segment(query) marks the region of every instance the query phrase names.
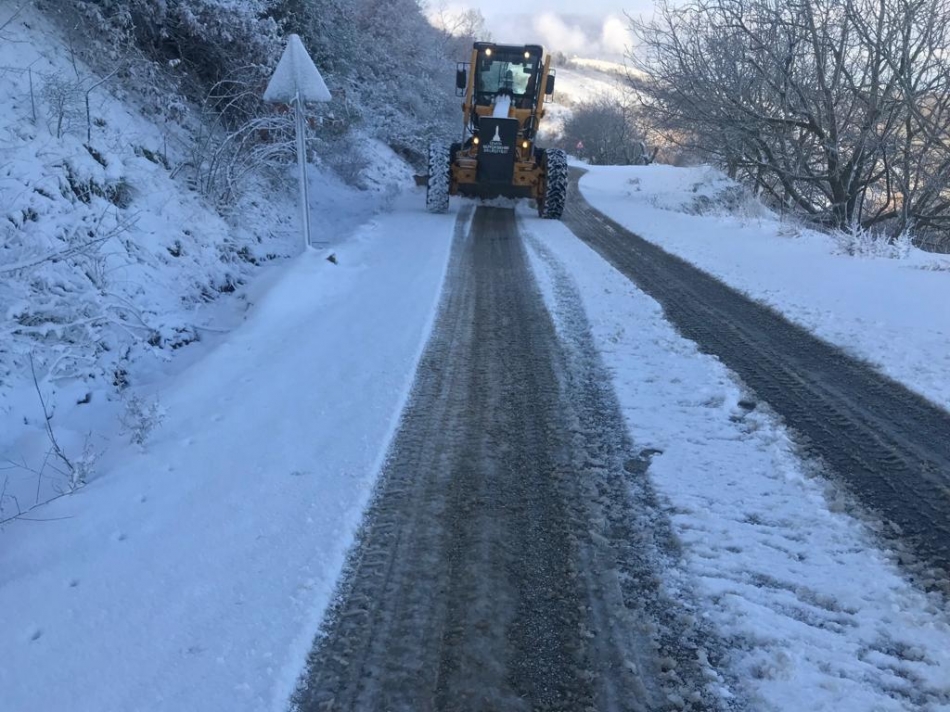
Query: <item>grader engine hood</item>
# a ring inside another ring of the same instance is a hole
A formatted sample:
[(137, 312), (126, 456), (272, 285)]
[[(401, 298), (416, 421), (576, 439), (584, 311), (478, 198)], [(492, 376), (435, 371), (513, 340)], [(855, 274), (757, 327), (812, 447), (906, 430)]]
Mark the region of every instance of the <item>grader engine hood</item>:
[(506, 118), (481, 117), (478, 123), (479, 127), (478, 162), (477, 178), (480, 183), (512, 183), (515, 160), (515, 151), (518, 134), (519, 124), (518, 119)]

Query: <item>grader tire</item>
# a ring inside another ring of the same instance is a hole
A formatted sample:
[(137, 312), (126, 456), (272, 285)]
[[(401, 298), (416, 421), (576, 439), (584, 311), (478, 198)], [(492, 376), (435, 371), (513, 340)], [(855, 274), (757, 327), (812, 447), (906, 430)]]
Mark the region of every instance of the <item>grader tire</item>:
[(451, 165), (450, 150), (443, 144), (435, 143), (430, 145), (428, 156), (428, 173), (426, 199), (426, 210), (431, 213), (444, 213), (448, 211), (449, 205), (449, 188)]
[(543, 195), (538, 204), (539, 217), (549, 219), (561, 219), (567, 198), (568, 176), (568, 166), (565, 151), (558, 149), (545, 149), (543, 156), (544, 176), (545, 174)]

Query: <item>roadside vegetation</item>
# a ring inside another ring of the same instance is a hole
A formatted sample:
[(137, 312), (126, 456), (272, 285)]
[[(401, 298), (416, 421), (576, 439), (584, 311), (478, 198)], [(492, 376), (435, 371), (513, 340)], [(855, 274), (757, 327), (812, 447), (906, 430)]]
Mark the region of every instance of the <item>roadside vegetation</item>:
[[(419, 167), (429, 140), (453, 134), (459, 113), (453, 92), (455, 49), (472, 23), (437, 30), (414, 0), (166, 0), (16, 0), (0, 4), (0, 128), (5, 134), (0, 191), (0, 469), (15, 479), (33, 471), (43, 487), (31, 488), (29, 505), (75, 489), (89, 480), (91, 453), (103, 449), (93, 436), (63, 434), (64, 411), (93, 402), (125, 402), (122, 427), (139, 446), (159, 420), (160, 405), (135, 393), (149, 371), (184, 347), (214, 333), (206, 314), (221, 296), (237, 293), (261, 265), (290, 253), (296, 195), (292, 109), (263, 103), (262, 95), (290, 33), (300, 34), (332, 91), (331, 103), (308, 108), (308, 146), (315, 169), (310, 178), (356, 193), (385, 192), (381, 185), (402, 170), (390, 152)], [(45, 456), (19, 450), (8, 458), (4, 450), (32, 426), (50, 434)], [(0, 516), (19, 516), (28, 503), (0, 476)], [(328, 221), (315, 207), (314, 220)]]
[(643, 114), (665, 142), (701, 160), (718, 164), (770, 203), (830, 229), (857, 233), (870, 230), (895, 242), (910, 232), (920, 244), (948, 246), (947, 232), (950, 227), (950, 141), (950, 4), (944, 0), (798, 0), (776, 3), (765, 0), (693, 0), (683, 3), (661, 0), (653, 19), (631, 22), (638, 45), (629, 57)]

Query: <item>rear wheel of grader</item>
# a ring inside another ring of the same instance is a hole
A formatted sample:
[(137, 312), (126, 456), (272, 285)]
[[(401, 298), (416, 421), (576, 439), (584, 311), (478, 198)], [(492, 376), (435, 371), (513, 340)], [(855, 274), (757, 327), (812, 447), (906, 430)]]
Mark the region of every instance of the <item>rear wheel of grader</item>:
[(444, 213), (448, 211), (449, 205), (449, 188), (451, 165), (451, 158), (449, 149), (444, 144), (434, 143), (429, 146), (428, 163), (428, 172), (426, 202), (427, 211), (433, 213)]

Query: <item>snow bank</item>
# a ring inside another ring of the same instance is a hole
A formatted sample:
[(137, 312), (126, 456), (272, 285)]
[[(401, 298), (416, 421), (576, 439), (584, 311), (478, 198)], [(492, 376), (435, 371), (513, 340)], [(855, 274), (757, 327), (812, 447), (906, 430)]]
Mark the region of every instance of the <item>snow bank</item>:
[(655, 165), (643, 167), (590, 167), (580, 183), (581, 192), (592, 205), (637, 234), (692, 263), (874, 367), (947, 409), (950, 403), (950, 258), (909, 248), (905, 259), (857, 258), (840, 254), (834, 238), (779, 219), (747, 196), (722, 174), (708, 167), (688, 168)]
[(424, 214), (419, 194), (403, 197), (398, 213), (377, 217), (351, 240), (334, 248), (339, 265), (324, 260), (325, 253), (310, 252), (280, 270), (252, 306), (247, 321), (204, 357), (162, 388), (161, 401), (167, 416), (145, 452), (115, 447), (103, 456), (102, 476), (74, 495), (43, 508), (44, 523), (16, 521), (4, 528), (0, 559), (0, 708), (14, 710), (70, 709), (77, 712), (283, 709), (304, 661), (393, 432), (433, 318), (450, 247), (455, 217)]

